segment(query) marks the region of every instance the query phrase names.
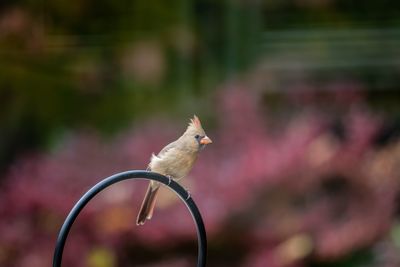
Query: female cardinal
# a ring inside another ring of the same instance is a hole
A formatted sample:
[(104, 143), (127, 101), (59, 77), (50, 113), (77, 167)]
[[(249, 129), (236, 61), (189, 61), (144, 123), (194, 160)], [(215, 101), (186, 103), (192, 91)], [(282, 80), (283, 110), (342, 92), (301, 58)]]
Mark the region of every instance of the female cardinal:
[[(157, 155), (152, 154), (150, 162), (148, 166), (148, 170), (162, 174), (171, 178), (177, 181), (186, 176), (191, 170), (199, 152), (208, 144), (212, 143), (211, 139), (206, 135), (197, 116), (195, 116), (191, 120), (185, 132), (180, 138), (164, 147)], [(143, 225), (146, 220), (150, 220), (152, 216), (158, 191), (160, 186), (160, 182), (150, 181), (148, 188), (136, 221), (136, 225)]]

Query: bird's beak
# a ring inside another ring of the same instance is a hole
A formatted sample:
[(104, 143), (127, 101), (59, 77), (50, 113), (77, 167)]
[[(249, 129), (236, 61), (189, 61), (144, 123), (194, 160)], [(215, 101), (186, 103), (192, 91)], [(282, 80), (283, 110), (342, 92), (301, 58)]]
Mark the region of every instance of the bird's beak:
[(212, 142), (212, 140), (207, 136), (203, 137), (200, 141), (200, 144), (204, 145), (211, 144)]

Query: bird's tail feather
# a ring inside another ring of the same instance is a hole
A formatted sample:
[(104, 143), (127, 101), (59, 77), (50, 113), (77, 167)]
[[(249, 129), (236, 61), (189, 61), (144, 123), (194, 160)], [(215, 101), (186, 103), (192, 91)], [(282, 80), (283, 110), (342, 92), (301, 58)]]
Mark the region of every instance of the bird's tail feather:
[(154, 209), (158, 190), (159, 190), (160, 184), (157, 182), (150, 182), (145, 196), (138, 215), (136, 223), (138, 225), (142, 225), (144, 224), (146, 220), (150, 220), (153, 214)]

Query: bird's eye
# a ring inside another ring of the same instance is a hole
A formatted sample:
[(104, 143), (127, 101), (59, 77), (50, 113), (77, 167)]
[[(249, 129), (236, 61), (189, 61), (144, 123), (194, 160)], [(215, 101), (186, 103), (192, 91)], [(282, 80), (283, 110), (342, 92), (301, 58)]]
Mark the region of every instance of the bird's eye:
[(195, 139), (199, 139), (200, 135), (196, 134), (198, 135), (195, 135)]

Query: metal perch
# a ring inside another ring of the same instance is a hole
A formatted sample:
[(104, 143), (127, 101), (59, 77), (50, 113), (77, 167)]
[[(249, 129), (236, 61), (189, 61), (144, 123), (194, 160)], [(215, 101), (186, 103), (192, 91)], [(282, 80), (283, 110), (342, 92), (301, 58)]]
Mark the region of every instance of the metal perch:
[(189, 210), (194, 220), (196, 226), (198, 242), (198, 254), (197, 267), (204, 267), (206, 263), (207, 245), (206, 233), (203, 221), (200, 213), (195, 203), (186, 190), (176, 182), (163, 175), (153, 172), (141, 170), (133, 170), (119, 173), (106, 178), (94, 186), (83, 195), (81, 199), (77, 202), (68, 215), (61, 228), (57, 240), (53, 260), (53, 267), (61, 267), (62, 256), (66, 240), (73, 223), (79, 214), (90, 200), (97, 194), (107, 187), (113, 184), (124, 180), (133, 179), (144, 179), (157, 181), (162, 183), (176, 193), (185, 204)]

